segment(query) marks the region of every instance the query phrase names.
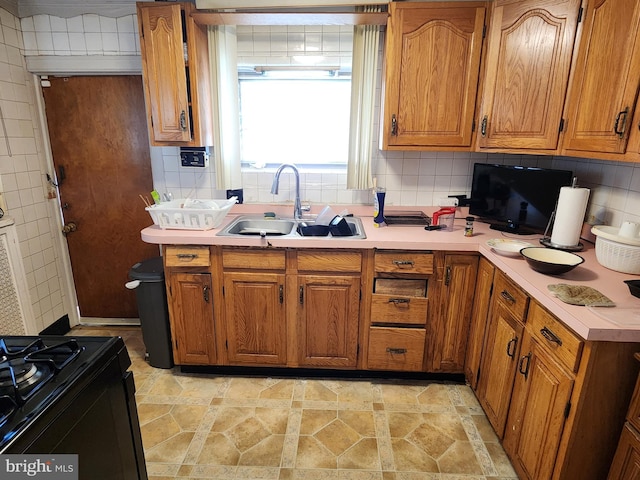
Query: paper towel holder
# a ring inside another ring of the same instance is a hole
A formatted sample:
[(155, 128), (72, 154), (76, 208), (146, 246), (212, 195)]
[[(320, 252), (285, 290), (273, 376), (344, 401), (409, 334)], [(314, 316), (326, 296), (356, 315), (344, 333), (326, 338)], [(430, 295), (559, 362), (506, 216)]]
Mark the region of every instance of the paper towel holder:
[[(555, 219), (556, 212), (558, 207), (558, 203), (556, 203), (556, 206), (550, 217), (543, 236), (539, 242), (546, 247), (561, 250), (573, 252), (577, 251), (581, 251), (584, 249), (584, 245), (580, 242), (576, 245), (569, 246), (556, 244), (551, 241), (551, 236), (547, 235), (553, 224)], [(577, 177), (573, 177), (571, 188), (577, 188)]]

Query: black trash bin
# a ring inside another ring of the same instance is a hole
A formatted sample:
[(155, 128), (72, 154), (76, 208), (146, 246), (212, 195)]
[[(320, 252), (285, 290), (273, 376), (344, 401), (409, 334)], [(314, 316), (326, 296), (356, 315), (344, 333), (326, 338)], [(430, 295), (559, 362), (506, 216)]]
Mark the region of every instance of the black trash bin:
[(135, 288), (139, 315), (144, 343), (148, 362), (151, 366), (159, 368), (172, 368), (174, 364), (172, 353), (171, 338), (162, 257), (157, 257), (144, 260), (134, 265), (129, 272), (129, 279), (140, 282), (137, 286), (131, 281), (127, 286), (131, 288)]

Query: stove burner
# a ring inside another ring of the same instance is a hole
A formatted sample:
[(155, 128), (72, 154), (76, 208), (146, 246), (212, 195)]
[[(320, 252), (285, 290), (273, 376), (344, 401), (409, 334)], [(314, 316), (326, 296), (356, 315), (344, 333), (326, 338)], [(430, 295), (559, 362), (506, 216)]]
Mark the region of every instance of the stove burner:
[(40, 371), (35, 363), (28, 363), (23, 359), (15, 359), (0, 363), (0, 388), (9, 386), (13, 386), (14, 382), (17, 384), (19, 390), (24, 387), (27, 387), (34, 384), (44, 375), (41, 369)]

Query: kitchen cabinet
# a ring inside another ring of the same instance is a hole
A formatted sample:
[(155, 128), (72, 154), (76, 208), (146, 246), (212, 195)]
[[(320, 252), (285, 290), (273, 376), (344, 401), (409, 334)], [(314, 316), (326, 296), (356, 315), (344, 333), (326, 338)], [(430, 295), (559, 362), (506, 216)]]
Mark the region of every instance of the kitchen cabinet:
[(192, 3), (138, 2), (137, 5), (142, 63), (142, 71), (149, 130), (152, 145), (208, 146), (213, 144), (212, 114), (207, 34), (206, 27), (196, 24), (190, 15), (196, 9)]
[(581, 0), (495, 0), (492, 6), (490, 27), (488, 33), (484, 84), (479, 118), (478, 145), (481, 149), (517, 150), (523, 153), (537, 151), (551, 153), (557, 150), (563, 111)]
[(427, 328), (429, 371), (434, 372), (463, 373), (467, 345), (478, 265), (478, 256), (474, 254), (448, 253), (439, 252), (437, 256), (436, 279), (438, 304), (435, 310), (436, 314), (432, 316)]
[(286, 339), (287, 332), (285, 311), (285, 251), (242, 250), (222, 249), (224, 311), (225, 315), (227, 361), (231, 364), (272, 365), (284, 366), (287, 360)]
[(192, 246), (166, 246), (163, 253), (167, 291), (168, 305), (174, 361), (177, 365), (208, 365), (216, 363), (217, 359), (215, 341), (212, 276), (208, 268), (210, 264), (210, 256), (208, 247)]
[(529, 299), (525, 292), (516, 286), (504, 273), (497, 271), (495, 280), (494, 293), (492, 297), (481, 366), (480, 374), (477, 384), (477, 397), (499, 438), (503, 437), (506, 420), (510, 403), (516, 368), (522, 341), (525, 317), (528, 309)]
[(579, 156), (583, 152), (625, 154), (640, 82), (640, 3), (635, 0), (595, 0), (589, 2), (583, 16), (583, 24), (573, 76), (571, 82), (566, 114), (566, 130), (563, 141), (563, 153)]
[(480, 374), (480, 365), (485, 335), (486, 326), (488, 318), (495, 273), (496, 269), (490, 261), (483, 257), (480, 257), (479, 261), (475, 287), (469, 332), (469, 337), (467, 345), (465, 363), (465, 376), (468, 383), (475, 392), (477, 385)]
[[(640, 478), (640, 377), (636, 383), (632, 399), (626, 415), (626, 422), (620, 438), (614, 459), (609, 472), (608, 480), (630, 480)], [(635, 355), (636, 360), (640, 360), (640, 356), (637, 352)]]
[(423, 371), (428, 310), (428, 299), (431, 279), (434, 272), (434, 254), (430, 252), (404, 251), (387, 251), (377, 250), (374, 255), (374, 272), (368, 328), (367, 361), (367, 368), (371, 370)]
[(300, 250), (296, 252), (298, 297), (295, 321), (299, 366), (335, 368), (356, 368), (359, 337), (362, 254), (358, 252)]
[(389, 6), (389, 19), (386, 36), (383, 109), (381, 128), (382, 149), (394, 150), (425, 149), (470, 149), (473, 137), (472, 132), (480, 67), (486, 2), (408, 2), (404, 3), (392, 2)]

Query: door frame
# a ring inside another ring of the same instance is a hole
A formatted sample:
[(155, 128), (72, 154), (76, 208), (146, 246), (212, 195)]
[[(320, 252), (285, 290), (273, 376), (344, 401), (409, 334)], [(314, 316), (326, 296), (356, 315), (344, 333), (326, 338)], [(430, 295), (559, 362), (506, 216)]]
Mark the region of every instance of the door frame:
[[(88, 76), (111, 75), (142, 75), (141, 60), (137, 69), (132, 65), (131, 56), (123, 56), (101, 57), (109, 61), (103, 64), (99, 61), (93, 62), (89, 68), (77, 59), (88, 58), (84, 56), (69, 59), (57, 56), (42, 56), (37, 69), (26, 68), (32, 75), (36, 101), (36, 108), (42, 143), (42, 152), (45, 162), (45, 169), (43, 173), (50, 175), (54, 182), (57, 181), (51, 148), (44, 99), (41, 82), (41, 77), (52, 76)], [(69, 318), (69, 322), (71, 327), (84, 323), (80, 315), (67, 241), (62, 232), (62, 228), (64, 224), (59, 192), (56, 187), (56, 199), (48, 202), (49, 216), (58, 225), (57, 233), (54, 237), (54, 249), (58, 255), (63, 295), (63, 305)], [(131, 319), (116, 319), (97, 320), (89, 323), (102, 324), (132, 324)], [(154, 159), (161, 158), (161, 148), (150, 146), (151, 167), (153, 172)]]

